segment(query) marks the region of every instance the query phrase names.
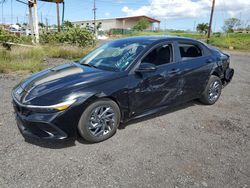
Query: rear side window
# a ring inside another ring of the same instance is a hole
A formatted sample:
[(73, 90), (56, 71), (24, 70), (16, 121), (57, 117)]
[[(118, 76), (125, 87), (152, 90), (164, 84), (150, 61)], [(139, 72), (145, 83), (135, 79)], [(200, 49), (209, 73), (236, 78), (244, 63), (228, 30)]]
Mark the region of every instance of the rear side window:
[(197, 45), (189, 43), (179, 43), (179, 47), (180, 53), (182, 60), (192, 59), (194, 58), (201, 57), (203, 55), (202, 52), (201, 48)]

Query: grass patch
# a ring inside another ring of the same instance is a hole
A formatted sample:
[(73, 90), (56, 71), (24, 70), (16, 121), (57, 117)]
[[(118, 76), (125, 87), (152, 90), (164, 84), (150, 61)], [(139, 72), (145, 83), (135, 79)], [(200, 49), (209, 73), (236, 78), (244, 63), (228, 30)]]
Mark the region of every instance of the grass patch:
[(45, 58), (62, 58), (66, 59), (75, 60), (80, 58), (87, 54), (89, 51), (93, 49), (93, 47), (88, 47), (82, 48), (74, 46), (67, 45), (57, 46), (49, 46), (43, 46), (31, 48), (19, 47), (12, 47), (10, 51), (3, 48), (0, 48), (0, 73), (5, 73), (19, 71), (37, 72), (43, 69), (43, 62)]
[(225, 35), (218, 37), (212, 37), (210, 43), (215, 46), (222, 48), (227, 48), (232, 47), (237, 50), (250, 51), (250, 34), (237, 33), (233, 33), (231, 34)]
[(43, 51), (39, 48), (26, 48), (16, 47), (11, 50), (11, 51), (3, 49), (0, 50), (0, 72), (2, 73), (6, 73), (14, 71), (20, 71), (18, 70), (25, 71), (35, 72), (42, 69), (42, 62), (44, 55)]
[[(225, 48), (227, 49), (230, 47), (232, 47), (237, 50), (246, 51), (250, 51), (250, 33), (231, 33), (229, 34), (220, 34), (220, 36), (216, 35), (213, 35), (210, 40), (210, 44), (217, 47), (221, 48)], [(192, 38), (194, 39), (206, 41), (206, 36), (202, 35), (198, 34), (200, 33), (196, 33), (181, 31), (183, 32), (173, 31), (167, 31), (165, 32), (134, 32), (127, 34), (123, 35), (122, 37), (136, 36), (140, 36), (165, 35), (177, 36), (184, 37)]]
[(94, 48), (92, 47), (88, 47), (82, 48), (75, 46), (66, 46), (68, 45), (60, 46), (52, 46), (46, 45), (48, 46), (44, 46), (43, 48), (45, 52), (47, 57), (54, 58), (58, 58), (71, 59), (73, 60), (78, 59), (84, 56)]

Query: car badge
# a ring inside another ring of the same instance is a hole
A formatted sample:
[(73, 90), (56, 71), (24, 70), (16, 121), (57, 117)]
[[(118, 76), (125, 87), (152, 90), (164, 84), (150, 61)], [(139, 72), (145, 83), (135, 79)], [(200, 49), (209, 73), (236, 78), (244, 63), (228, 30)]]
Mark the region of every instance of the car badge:
[(16, 91), (16, 94), (19, 95), (23, 92), (23, 90), (20, 86)]

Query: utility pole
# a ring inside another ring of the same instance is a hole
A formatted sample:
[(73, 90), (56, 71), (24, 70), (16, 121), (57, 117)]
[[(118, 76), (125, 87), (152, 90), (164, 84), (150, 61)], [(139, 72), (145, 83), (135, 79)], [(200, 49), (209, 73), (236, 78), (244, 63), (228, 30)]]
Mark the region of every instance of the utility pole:
[(28, 3), (29, 11), (29, 26), (31, 31), (32, 43), (34, 43), (34, 27), (33, 20), (32, 11), (33, 3), (29, 1)]
[(34, 8), (34, 26), (35, 40), (36, 43), (39, 43), (39, 31), (38, 22), (37, 7), (37, 0), (34, 0), (33, 6)]
[(45, 21), (46, 19), (46, 33), (48, 33), (48, 18), (46, 17)]
[(96, 4), (96, 0), (94, 0), (94, 5), (93, 9), (94, 15), (94, 34), (96, 34), (96, 9), (97, 11)]
[(208, 37), (207, 41), (208, 43), (211, 35), (212, 26), (213, 16), (214, 12), (215, 0), (212, 0), (212, 5), (210, 17), (209, 26), (208, 33)]
[(60, 23), (60, 13), (59, 6), (59, 2), (56, 2), (57, 8), (57, 20), (58, 32), (62, 31), (61, 30)]
[(65, 2), (63, 0), (62, 5), (63, 5), (62, 16), (62, 24), (61, 22), (62, 28), (63, 33), (64, 31), (64, 22), (65, 8)]

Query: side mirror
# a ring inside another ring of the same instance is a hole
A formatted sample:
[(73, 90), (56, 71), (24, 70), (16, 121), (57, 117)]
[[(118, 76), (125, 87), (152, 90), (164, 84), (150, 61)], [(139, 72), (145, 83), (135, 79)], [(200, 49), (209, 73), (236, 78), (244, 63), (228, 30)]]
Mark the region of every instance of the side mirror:
[(155, 65), (151, 63), (148, 63), (144, 62), (146, 63), (141, 63), (139, 67), (139, 68), (135, 71), (140, 73), (153, 72), (157, 70), (155, 69), (157, 69)]

